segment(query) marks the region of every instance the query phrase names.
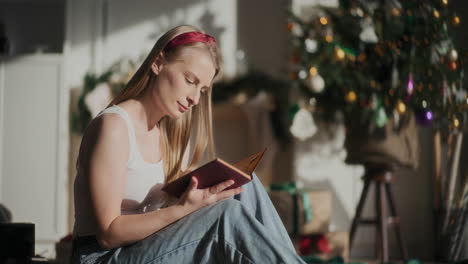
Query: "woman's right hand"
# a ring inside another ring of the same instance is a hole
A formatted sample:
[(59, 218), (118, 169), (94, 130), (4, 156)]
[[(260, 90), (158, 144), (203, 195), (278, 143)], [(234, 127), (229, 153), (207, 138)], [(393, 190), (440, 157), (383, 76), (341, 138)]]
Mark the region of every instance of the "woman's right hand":
[(190, 213), (204, 207), (217, 202), (218, 201), (227, 199), (233, 196), (242, 192), (244, 190), (240, 187), (236, 188), (227, 190), (225, 189), (234, 184), (234, 180), (229, 180), (225, 181), (213, 186), (203, 189), (198, 189), (198, 180), (193, 176), (187, 189), (183, 194), (178, 201), (178, 204), (183, 206)]

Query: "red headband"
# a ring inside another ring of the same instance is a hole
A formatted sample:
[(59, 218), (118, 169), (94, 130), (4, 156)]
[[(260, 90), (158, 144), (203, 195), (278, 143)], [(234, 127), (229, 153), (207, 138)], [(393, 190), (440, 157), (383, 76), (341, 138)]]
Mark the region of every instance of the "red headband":
[(216, 44), (216, 40), (211, 36), (203, 33), (197, 32), (188, 32), (180, 34), (174, 38), (165, 46), (164, 51), (167, 51), (172, 49), (175, 47), (186, 44), (194, 42), (201, 42), (206, 43), (210, 45), (214, 45)]

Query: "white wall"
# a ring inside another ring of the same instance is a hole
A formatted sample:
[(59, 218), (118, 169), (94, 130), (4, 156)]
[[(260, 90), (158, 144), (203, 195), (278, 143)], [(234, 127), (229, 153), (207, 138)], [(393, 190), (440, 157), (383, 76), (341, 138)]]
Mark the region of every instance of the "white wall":
[(215, 37), (218, 41), (224, 58), (224, 71), (226, 76), (232, 76), (235, 71), (235, 57), (237, 30), (236, 1), (211, 0), (207, 1), (145, 1), (103, 0), (93, 1), (89, 0), (77, 1), (69, 0), (66, 44), (68, 48), (69, 75), (67, 79), (68, 87), (79, 87), (82, 83), (83, 77), (87, 71), (94, 71), (100, 73), (113, 63), (122, 58), (129, 58), (135, 60), (147, 54), (160, 35), (169, 29), (180, 24), (191, 24), (199, 27)]

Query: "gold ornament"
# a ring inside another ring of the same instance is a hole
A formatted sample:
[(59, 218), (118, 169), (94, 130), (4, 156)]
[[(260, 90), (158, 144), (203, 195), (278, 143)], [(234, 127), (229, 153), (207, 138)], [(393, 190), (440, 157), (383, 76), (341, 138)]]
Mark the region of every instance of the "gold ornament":
[(400, 115), (405, 113), (406, 111), (406, 105), (400, 100), (398, 100), (397, 106), (396, 108), (398, 112)]
[(350, 91), (346, 94), (345, 99), (346, 101), (350, 103), (354, 103), (356, 101), (357, 97), (356, 93), (354, 91)]
[(455, 26), (458, 26), (460, 23), (460, 18), (456, 15), (455, 14), (452, 20), (452, 24)]
[(448, 0), (442, 0), (442, 2), (444, 5), (448, 5)]
[(456, 118), (454, 118), (453, 123), (454, 127), (457, 128), (459, 127), (459, 120)]
[(325, 40), (330, 43), (333, 41), (333, 37), (330, 35), (326, 35)]
[(340, 60), (343, 60), (345, 57), (345, 53), (341, 48), (337, 48), (336, 51), (337, 58)]
[(317, 75), (318, 72), (316, 67), (314, 66), (312, 66), (309, 70), (310, 76), (312, 76), (312, 77), (316, 75)]
[(327, 25), (328, 23), (328, 21), (326, 17), (321, 17), (320, 19), (320, 23), (323, 25)]
[(437, 19), (440, 17), (440, 12), (439, 14), (438, 10), (434, 9), (433, 12), (434, 17)]

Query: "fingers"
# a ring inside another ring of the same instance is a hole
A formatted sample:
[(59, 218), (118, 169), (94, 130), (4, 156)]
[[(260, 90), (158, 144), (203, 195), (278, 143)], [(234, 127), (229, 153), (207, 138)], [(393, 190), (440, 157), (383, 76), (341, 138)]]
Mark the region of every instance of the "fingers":
[(222, 182), (209, 188), (209, 192), (212, 194), (216, 194), (224, 190), (233, 184), (234, 184), (234, 181), (232, 180), (228, 180), (223, 182)]
[(220, 192), (217, 195), (217, 200), (223, 200), (229, 198), (242, 192), (244, 189), (240, 187), (236, 188)]
[(197, 181), (196, 177), (192, 176), (191, 179), (190, 184), (188, 189), (191, 190), (196, 189), (198, 185), (198, 179)]

